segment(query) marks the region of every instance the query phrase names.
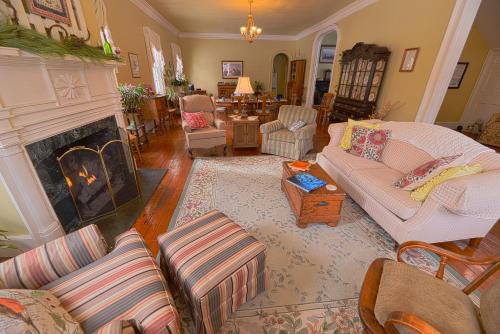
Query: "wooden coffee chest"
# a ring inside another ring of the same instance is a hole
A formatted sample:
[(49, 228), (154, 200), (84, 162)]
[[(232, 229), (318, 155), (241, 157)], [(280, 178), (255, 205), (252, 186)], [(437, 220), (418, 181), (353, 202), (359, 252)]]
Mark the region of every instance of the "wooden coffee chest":
[(341, 217), (341, 209), (343, 201), (345, 197), (345, 193), (325, 171), (317, 164), (311, 166), (308, 172), (309, 173), (323, 180), (328, 184), (337, 186), (336, 191), (328, 191), (325, 186), (308, 193), (289, 183), (286, 179), (297, 173), (288, 166), (288, 162), (283, 162), (283, 168), (282, 181), (281, 186), (287, 197), (291, 207), (296, 217), (296, 223), (298, 227), (305, 228), (308, 224), (323, 223), (333, 227), (337, 225)]

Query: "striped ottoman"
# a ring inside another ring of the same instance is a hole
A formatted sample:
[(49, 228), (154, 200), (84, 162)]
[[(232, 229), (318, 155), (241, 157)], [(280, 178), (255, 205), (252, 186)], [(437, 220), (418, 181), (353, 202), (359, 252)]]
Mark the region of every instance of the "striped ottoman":
[(161, 253), (161, 263), (162, 269), (175, 283), (184, 296), (192, 311), (197, 333), (216, 333), (223, 324), (238, 307), (265, 290), (267, 285), (266, 252), (266, 247), (220, 211), (211, 211), (203, 216), (158, 237)]

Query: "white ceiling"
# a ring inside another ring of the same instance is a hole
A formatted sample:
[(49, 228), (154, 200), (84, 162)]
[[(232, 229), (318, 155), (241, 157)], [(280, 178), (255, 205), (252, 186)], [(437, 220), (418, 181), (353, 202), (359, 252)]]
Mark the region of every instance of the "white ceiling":
[[(181, 32), (196, 33), (239, 33), (239, 28), (246, 23), (246, 19), (249, 9), (248, 0), (147, 0), (150, 4)], [(354, 0), (254, 0), (252, 8), (256, 25), (263, 28), (263, 34), (272, 35), (295, 35), (307, 28), (312, 26), (355, 1)]]

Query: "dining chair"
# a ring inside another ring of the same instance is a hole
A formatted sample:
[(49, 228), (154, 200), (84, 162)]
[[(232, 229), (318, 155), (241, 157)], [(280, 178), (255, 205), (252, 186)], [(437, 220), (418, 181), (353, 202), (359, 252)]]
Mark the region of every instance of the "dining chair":
[(262, 123), (266, 123), (271, 121), (272, 119), (272, 115), (269, 109), (268, 110), (268, 105), (269, 97), (266, 95), (262, 95), (260, 98), (261, 101), (259, 109), (257, 105), (257, 109), (255, 111), (261, 122)]
[(328, 118), (329, 111), (331, 110), (330, 106), (332, 101), (334, 97), (334, 93), (325, 93), (322, 98), (321, 103), (320, 105), (314, 105), (313, 108), (317, 110), (318, 110), (318, 116), (317, 120), (318, 124), (319, 125), (323, 124)]

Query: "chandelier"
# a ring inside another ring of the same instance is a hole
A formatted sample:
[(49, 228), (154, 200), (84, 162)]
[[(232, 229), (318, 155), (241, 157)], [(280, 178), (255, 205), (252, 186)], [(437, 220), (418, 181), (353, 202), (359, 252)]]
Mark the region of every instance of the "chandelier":
[(250, 43), (252, 43), (254, 39), (255, 39), (262, 33), (262, 29), (261, 28), (256, 26), (253, 18), (252, 11), (252, 6), (253, 0), (248, 0), (250, 9), (249, 13), (247, 17), (247, 21), (246, 26), (242, 26), (240, 29), (240, 32), (243, 38)]

